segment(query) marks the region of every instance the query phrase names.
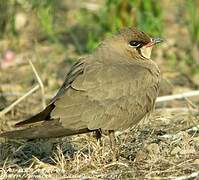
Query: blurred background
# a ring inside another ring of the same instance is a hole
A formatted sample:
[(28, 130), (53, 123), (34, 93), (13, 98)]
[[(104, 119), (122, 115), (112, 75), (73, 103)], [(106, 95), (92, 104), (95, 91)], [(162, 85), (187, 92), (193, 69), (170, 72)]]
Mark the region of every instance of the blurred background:
[[(162, 37), (166, 41), (154, 49), (152, 57), (159, 65), (163, 76), (160, 95), (172, 94), (197, 89), (199, 85), (199, 0), (164, 0), (160, 1), (152, 0), (83, 0), (63, 0), (59, 1), (53, 0), (0, 0), (0, 62), (0, 110), (1, 110), (32, 88), (37, 82), (28, 60), (32, 61), (36, 68), (40, 77), (43, 82), (47, 99), (53, 94), (62, 83), (67, 71), (73, 62), (83, 55), (91, 52), (98, 44), (102, 40), (122, 27), (131, 26), (135, 26), (153, 36)], [(37, 98), (30, 98), (26, 100), (26, 104), (19, 105), (29, 109), (20, 110), (20, 117), (25, 115), (32, 105), (36, 105), (41, 99), (41, 95), (38, 91), (35, 96)], [(42, 108), (37, 105), (36, 108)]]

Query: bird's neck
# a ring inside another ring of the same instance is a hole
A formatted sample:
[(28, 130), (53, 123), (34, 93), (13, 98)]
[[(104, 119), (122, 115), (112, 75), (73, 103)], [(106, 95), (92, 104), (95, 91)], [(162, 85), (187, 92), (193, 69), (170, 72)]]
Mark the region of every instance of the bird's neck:
[(131, 57), (126, 55), (123, 53), (118, 52), (118, 50), (112, 47), (111, 47), (104, 43), (105, 44), (100, 44), (100, 46), (98, 47), (94, 53), (94, 55), (96, 58), (95, 60), (99, 61), (97, 62), (101, 62), (104, 64), (126, 63), (130, 65), (137, 65), (147, 69), (159, 77), (160, 71), (158, 67), (157, 64), (150, 59), (148, 59), (140, 55), (139, 54)]

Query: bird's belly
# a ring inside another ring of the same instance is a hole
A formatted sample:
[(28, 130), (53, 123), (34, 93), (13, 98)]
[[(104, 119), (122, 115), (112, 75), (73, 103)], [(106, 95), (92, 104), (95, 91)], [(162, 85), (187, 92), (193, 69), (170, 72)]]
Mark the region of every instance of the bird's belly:
[(101, 128), (105, 130), (124, 130), (137, 124), (151, 112), (154, 106), (154, 103), (155, 97), (151, 96), (150, 97), (148, 93), (140, 93), (135, 96), (127, 96), (114, 101), (111, 105), (107, 106), (107, 108), (101, 121)]

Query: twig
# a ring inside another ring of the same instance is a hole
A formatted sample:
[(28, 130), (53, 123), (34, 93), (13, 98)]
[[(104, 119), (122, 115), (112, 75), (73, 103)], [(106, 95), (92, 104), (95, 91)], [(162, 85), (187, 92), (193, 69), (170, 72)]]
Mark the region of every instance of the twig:
[[(26, 93), (18, 92), (7, 92), (5, 93), (0, 93), (0, 97), (19, 97), (24, 95)], [(55, 95), (51, 94), (46, 94), (45, 97), (45, 99), (50, 99)]]
[(156, 102), (158, 103), (162, 102), (175, 100), (178, 99), (183, 99), (188, 97), (199, 96), (199, 90), (195, 91), (192, 91), (184, 93), (177, 94), (173, 95), (163, 96), (157, 98)]
[(106, 165), (105, 164), (103, 168), (105, 169), (112, 166), (119, 165), (127, 167), (130, 167), (126, 164), (121, 162), (115, 162), (111, 163)]
[(46, 106), (45, 94), (43, 82), (42, 82), (41, 78), (40, 78), (38, 73), (31, 60), (29, 58), (29, 64), (30, 64), (35, 75), (40, 86), (42, 95), (42, 105), (44, 109)]
[[(162, 111), (167, 113), (178, 112), (191, 112), (189, 111), (191, 110), (186, 107), (179, 107), (175, 108), (157, 108), (156, 107), (155, 112), (162, 112)], [(196, 110), (192, 110), (195, 112), (195, 111), (198, 112)]]
[(37, 85), (29, 91), (21, 97), (14, 102), (9, 106), (3, 110), (1, 111), (0, 112), (0, 117), (1, 117), (8, 112), (15, 106), (27, 97), (33, 93), (37, 90), (38, 90), (40, 86), (38, 85)]
[(168, 179), (182, 180), (185, 180), (195, 178), (199, 176), (199, 171), (197, 172), (191, 173), (191, 174), (177, 177), (171, 176), (168, 177)]

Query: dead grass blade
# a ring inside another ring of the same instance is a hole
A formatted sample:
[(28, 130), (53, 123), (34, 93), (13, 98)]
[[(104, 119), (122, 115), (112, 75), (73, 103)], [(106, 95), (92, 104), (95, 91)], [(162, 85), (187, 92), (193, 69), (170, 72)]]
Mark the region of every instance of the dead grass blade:
[(199, 90), (195, 90), (197, 91), (192, 91), (178, 94), (165, 96), (158, 97), (156, 101), (158, 103), (162, 102), (175, 100), (180, 99), (184, 99), (189, 97), (198, 96), (199, 96)]
[(43, 109), (46, 107), (46, 103), (45, 96), (44, 86), (42, 81), (38, 73), (31, 60), (29, 58), (29, 63), (33, 71), (40, 86), (42, 95), (42, 103)]
[(9, 106), (0, 112), (0, 117), (1, 117), (10, 111), (18, 104), (33, 93), (38, 90), (40, 86), (38, 85), (37, 85), (21, 97), (14, 102)]

